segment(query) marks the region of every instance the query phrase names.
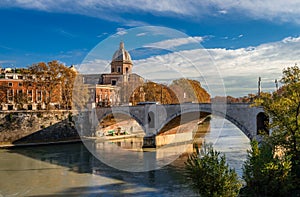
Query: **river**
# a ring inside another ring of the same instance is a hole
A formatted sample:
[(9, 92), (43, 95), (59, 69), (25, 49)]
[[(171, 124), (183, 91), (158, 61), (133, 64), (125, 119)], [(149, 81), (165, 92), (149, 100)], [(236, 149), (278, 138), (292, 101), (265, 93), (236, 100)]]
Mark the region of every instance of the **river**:
[[(82, 143), (74, 143), (72, 144), (56, 145), (29, 147), (23, 147), (8, 149), (0, 149), (0, 196), (196, 196), (189, 186), (184, 175), (184, 162), (187, 157), (180, 157), (168, 165), (154, 171), (142, 172), (130, 172), (118, 170), (103, 163), (93, 156)], [(241, 178), (242, 172), (242, 164), (246, 157), (246, 151), (249, 147), (249, 141), (243, 133), (233, 125), (226, 120), (223, 125), (222, 119), (213, 118), (211, 121), (210, 131), (205, 136), (206, 141), (213, 143), (215, 149), (225, 153), (230, 166), (236, 169), (237, 173)], [(126, 158), (120, 158), (121, 161)]]

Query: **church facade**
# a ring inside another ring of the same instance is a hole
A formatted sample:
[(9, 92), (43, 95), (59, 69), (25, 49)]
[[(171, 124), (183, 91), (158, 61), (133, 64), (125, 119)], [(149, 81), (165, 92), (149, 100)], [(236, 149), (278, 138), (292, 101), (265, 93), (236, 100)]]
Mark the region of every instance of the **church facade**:
[(136, 74), (132, 73), (133, 63), (131, 57), (129, 53), (125, 48), (123, 42), (120, 42), (119, 49), (117, 49), (113, 55), (111, 63), (110, 73), (101, 74), (98, 82), (95, 86), (94, 95), (94, 99), (93, 99), (97, 107), (106, 107), (120, 105), (132, 105), (134, 96), (134, 91), (135, 93), (136, 88), (141, 88), (145, 80), (140, 76)]

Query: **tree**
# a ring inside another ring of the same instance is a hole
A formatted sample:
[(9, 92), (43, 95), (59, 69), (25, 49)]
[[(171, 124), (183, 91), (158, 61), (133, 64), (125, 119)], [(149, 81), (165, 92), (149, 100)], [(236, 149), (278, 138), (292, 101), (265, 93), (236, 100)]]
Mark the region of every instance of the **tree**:
[(137, 87), (133, 92), (132, 97), (131, 95), (131, 100), (134, 101), (133, 104), (137, 104), (138, 102), (151, 101), (155, 101), (160, 102), (163, 104), (167, 104), (178, 103), (178, 100), (175, 94), (168, 86), (161, 84), (153, 82), (147, 82)]
[(0, 84), (0, 106), (3, 106), (1, 105), (7, 103), (7, 92), (9, 89), (7, 85), (2, 84), (1, 86)]
[(14, 101), (17, 105), (18, 109), (24, 109), (24, 105), (28, 103), (28, 99), (26, 94), (22, 92), (23, 93), (17, 93), (14, 97)]
[(210, 102), (210, 96), (205, 89), (201, 87), (201, 85), (199, 81), (188, 79), (183, 78), (176, 80), (172, 81), (171, 85), (169, 86), (171, 90), (175, 92), (176, 96), (177, 96), (180, 103), (185, 102), (198, 102), (196, 103), (203, 102)]
[(293, 185), (295, 186), (294, 190), (300, 191), (300, 125), (300, 72), (299, 68), (295, 65), (294, 67), (289, 67), (283, 70), (283, 75), (281, 80), (280, 80), (283, 85), (278, 91), (271, 93), (264, 93), (254, 101), (256, 106), (262, 106), (265, 112), (270, 118), (269, 128), (272, 132), (272, 135), (270, 136), (270, 140), (272, 144), (276, 149), (281, 151), (284, 157), (290, 157), (291, 161), (291, 174), (293, 177)]
[(77, 72), (71, 68), (66, 67), (62, 67), (63, 72), (61, 86), (62, 84), (62, 106), (66, 109), (71, 109), (72, 107), (72, 102), (73, 90), (75, 81), (77, 74)]
[(283, 157), (275, 156), (274, 153), (275, 150), (271, 143), (264, 141), (258, 146), (258, 141), (251, 141), (251, 149), (248, 153), (248, 156), (243, 168), (243, 178), (246, 182), (246, 186), (241, 193), (245, 196), (287, 196), (291, 188), (291, 162), (289, 157)]
[(74, 82), (76, 76), (76, 72), (70, 68), (67, 67), (63, 64), (55, 60), (47, 63), (42, 62), (35, 64), (29, 67), (29, 73), (32, 77), (26, 79), (25, 85), (29, 86), (33, 86), (38, 89), (42, 90), (43, 94), (44, 102), (49, 110), (50, 103), (59, 103), (61, 108), (69, 109), (71, 105), (72, 97), (72, 93)]
[(214, 151), (212, 145), (208, 145), (204, 143), (203, 147), (200, 152), (197, 146), (196, 148), (196, 153), (191, 154), (186, 163), (187, 176), (194, 190), (201, 196), (209, 197), (220, 196), (229, 197), (233, 196), (237, 196), (241, 187), (241, 183), (238, 179), (236, 172), (227, 165), (225, 155), (220, 155), (220, 152)]
[(92, 95), (90, 94), (89, 93), (89, 88), (87, 84), (84, 84), (82, 75), (78, 74), (75, 79), (74, 81), (74, 85), (72, 93), (72, 108), (75, 110), (79, 111), (79, 112), (87, 110), (87, 105)]

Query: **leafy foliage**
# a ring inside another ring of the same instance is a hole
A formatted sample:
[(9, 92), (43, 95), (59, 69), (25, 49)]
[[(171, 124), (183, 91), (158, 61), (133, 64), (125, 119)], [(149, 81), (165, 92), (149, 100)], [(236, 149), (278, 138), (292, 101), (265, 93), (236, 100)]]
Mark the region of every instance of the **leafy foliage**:
[(40, 89), (42, 89), (43, 97), (48, 109), (51, 102), (61, 103), (61, 107), (65, 109), (70, 109), (72, 104), (72, 96), (73, 86), (75, 79), (77, 73), (72, 69), (67, 67), (63, 64), (55, 60), (47, 63), (42, 62), (35, 64), (29, 67), (29, 75), (35, 76), (33, 78), (29, 78), (25, 81), (25, 85), (30, 86), (34, 85)]
[(241, 184), (234, 170), (229, 168), (229, 167), (226, 163), (225, 155), (220, 155), (220, 152), (214, 151), (211, 145), (204, 144), (200, 152), (199, 153), (198, 147), (196, 153), (190, 155), (186, 163), (187, 176), (190, 181), (191, 185), (196, 192), (201, 196), (217, 197), (222, 196), (226, 197), (233, 196), (237, 196), (240, 188)]
[(274, 156), (274, 147), (270, 144), (264, 141), (259, 147), (257, 141), (251, 141), (251, 149), (248, 153), (248, 157), (244, 165), (243, 172), (243, 178), (247, 185), (243, 193), (247, 196), (284, 196), (288, 193), (291, 188), (291, 162), (289, 157), (282, 157)]
[(175, 80), (174, 80), (170, 86), (171, 90), (173, 90), (177, 96), (179, 100), (180, 103), (185, 102), (210, 102), (210, 96), (205, 89), (201, 87), (201, 85), (199, 81), (188, 79), (183, 78)]
[[(293, 67), (289, 67), (283, 70), (283, 76), (280, 81), (284, 84), (278, 91), (271, 93), (262, 93), (260, 97), (255, 100), (255, 106), (262, 106), (265, 112), (270, 118), (269, 128), (272, 132), (272, 133), (268, 140), (276, 150), (281, 152), (282, 160), (266, 160), (264, 164), (271, 166), (276, 170), (265, 169), (266, 165), (260, 168), (252, 168), (253, 172), (251, 173), (259, 173), (263, 170), (271, 174), (269, 176), (279, 176), (276, 178), (272, 179), (274, 185), (281, 184), (282, 178), (284, 180), (283, 171), (287, 170), (280, 162), (291, 160), (291, 168), (290, 172), (292, 177), (291, 183), (294, 187), (288, 193), (300, 191), (300, 129), (299, 125), (300, 121), (300, 70), (296, 65)], [(253, 155), (249, 158), (251, 164), (251, 158), (256, 158), (256, 157), (253, 151)], [(257, 182), (257, 187), (263, 187), (261, 183)], [(251, 185), (250, 179), (251, 177), (247, 175), (249, 179), (248, 182)], [(269, 155), (275, 157), (275, 152)], [(264, 148), (260, 151), (268, 152)], [(266, 174), (259, 174), (262, 176), (268, 176)], [(259, 177), (252, 177), (253, 179), (257, 179)], [(253, 184), (249, 188), (254, 187)]]
[(169, 86), (153, 82), (150, 81), (136, 87), (131, 96), (131, 101), (134, 105), (139, 102), (148, 101), (155, 101), (160, 102), (163, 104), (173, 104), (185, 102), (210, 102), (210, 95), (206, 91), (206, 90), (202, 88), (199, 81), (181, 78), (182, 79), (174, 80)]
[[(134, 92), (134, 99), (133, 99), (136, 103), (144, 101), (157, 101), (163, 103), (161, 104), (165, 104), (178, 103), (177, 97), (173, 91), (165, 85), (157, 83), (152, 82), (148, 82), (146, 83), (145, 83), (141, 86), (137, 88)], [(144, 95), (144, 98), (141, 98), (140, 95)]]

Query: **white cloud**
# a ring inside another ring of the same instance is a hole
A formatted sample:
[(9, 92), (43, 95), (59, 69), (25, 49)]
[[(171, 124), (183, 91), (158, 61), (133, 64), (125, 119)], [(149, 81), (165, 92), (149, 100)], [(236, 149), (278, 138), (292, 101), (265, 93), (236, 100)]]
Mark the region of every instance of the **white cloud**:
[(203, 37), (195, 36), (195, 37), (177, 38), (173, 39), (169, 39), (153, 43), (151, 43), (144, 46), (147, 47), (162, 48), (165, 49), (173, 49), (179, 46), (180, 46), (193, 43), (198, 43), (203, 41)]
[(106, 73), (110, 71), (109, 65), (110, 67), (110, 61), (108, 60), (95, 59), (93, 60), (85, 60), (79, 65), (75, 65), (75, 66), (80, 73), (83, 74), (95, 74)]
[(141, 37), (139, 36), (144, 36), (148, 33), (142, 32), (144, 33), (139, 33), (135, 36)]
[(227, 14), (229, 12), (226, 10), (219, 10), (218, 12), (221, 14)]
[(288, 37), (282, 40), (284, 41), (282, 42), (286, 43), (295, 42), (299, 42), (300, 41), (300, 37)]
[[(179, 76), (205, 78), (207, 84), (213, 86), (214, 80), (220, 78), (224, 80), (225, 85), (228, 95), (241, 96), (250, 93), (255, 93), (257, 90), (257, 78), (261, 75), (263, 82), (263, 91), (270, 91), (274, 90), (274, 79), (280, 79), (283, 69), (288, 66), (292, 66), (296, 63), (300, 63), (300, 37), (290, 37), (278, 42), (263, 44), (256, 47), (242, 48), (233, 50), (220, 48), (210, 49), (200, 49), (183, 51), (159, 56), (151, 57), (147, 59), (135, 61), (135, 71), (149, 79), (153, 80), (158, 79), (162, 79), (166, 80), (175, 78)], [(218, 72), (217, 67), (219, 68), (220, 74)], [(220, 86), (219, 82), (217, 85)]]
[(117, 28), (117, 31), (115, 35), (120, 36), (127, 34), (127, 33), (126, 29), (122, 28)]
[(11, 65), (17, 61), (15, 60), (0, 60), (0, 66), (1, 68), (2, 64), (11, 64)]
[[(288, 66), (292, 66), (296, 63), (300, 63), (300, 37), (289, 37), (277, 42), (268, 43), (253, 47), (234, 49), (215, 48), (209, 49), (199, 49), (187, 50), (154, 56), (144, 59), (134, 60), (133, 72), (137, 73), (146, 79), (161, 82), (169, 83), (174, 79), (183, 77), (194, 78), (200, 81), (203, 86), (206, 87), (210, 94), (215, 95), (224, 95), (221, 89), (225, 86), (227, 95), (237, 96), (241, 96), (257, 92), (257, 80), (259, 76), (262, 77), (262, 87), (263, 91), (273, 91), (275, 88), (274, 79), (280, 79), (282, 74), (282, 70)], [(80, 67), (79, 71), (85, 73), (98, 73), (109, 72), (109, 65), (110, 61), (97, 59), (93, 61), (85, 61)]]
[(300, 1), (267, 0), (238, 1), (234, 0), (212, 0), (200, 1), (188, 0), (184, 1), (180, 0), (166, 0), (162, 1), (150, 0), (146, 1), (142, 0), (126, 0), (128, 1), (118, 0), (111, 1), (103, 0), (97, 0), (79, 1), (65, 0), (61, 1), (53, 0), (2, 0), (0, 3), (0, 7), (15, 7), (53, 12), (65, 12), (74, 14), (81, 14), (113, 21), (117, 21), (130, 24), (139, 24), (142, 22), (136, 21), (131, 21), (120, 16), (120, 13), (145, 12), (157, 15), (164, 15), (176, 17), (184, 17), (188, 16), (196, 18), (206, 15), (215, 15), (216, 12), (222, 15), (230, 13), (239, 13), (254, 18), (259, 18), (271, 20), (289, 21), (300, 23)]
[(103, 32), (105, 33), (102, 33), (96, 36), (98, 38), (100, 38), (109, 34), (107, 32)]

